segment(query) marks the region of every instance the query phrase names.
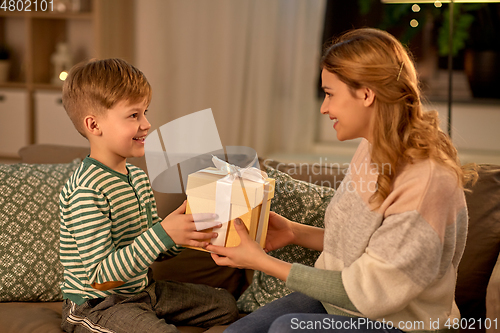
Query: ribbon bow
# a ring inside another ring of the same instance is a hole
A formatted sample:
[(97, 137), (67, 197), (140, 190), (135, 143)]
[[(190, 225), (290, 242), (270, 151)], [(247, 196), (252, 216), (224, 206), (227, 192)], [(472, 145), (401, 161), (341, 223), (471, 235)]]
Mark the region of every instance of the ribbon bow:
[(212, 160), (216, 168), (221, 172), (215, 172), (222, 175), (227, 175), (232, 182), (238, 177), (252, 181), (260, 183), (264, 183), (265, 179), (262, 172), (258, 169), (254, 167), (248, 167), (242, 168), (224, 161), (213, 155)]
[[(219, 236), (211, 241), (212, 244), (217, 245), (224, 246), (230, 214), (232, 188), (233, 182), (239, 178), (244, 179), (263, 184), (266, 184), (265, 179), (267, 178), (262, 171), (254, 167), (248, 167), (242, 168), (226, 162), (213, 155), (212, 160), (217, 170), (209, 169), (200, 170), (202, 172), (216, 174), (225, 176), (217, 181), (216, 188), (216, 203), (215, 212), (218, 217), (215, 221), (217, 223), (222, 223), (222, 227), (217, 230)], [(195, 221), (198, 230), (202, 230), (214, 225), (214, 222), (210, 222)], [(256, 208), (250, 206), (247, 198), (247, 206), (249, 210)], [(242, 188), (246, 198), (246, 193), (244, 187)]]

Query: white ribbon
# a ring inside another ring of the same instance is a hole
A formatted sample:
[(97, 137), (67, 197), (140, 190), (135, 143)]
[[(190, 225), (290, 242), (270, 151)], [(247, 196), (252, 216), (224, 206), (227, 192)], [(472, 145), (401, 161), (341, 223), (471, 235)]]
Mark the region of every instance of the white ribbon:
[[(218, 216), (215, 222), (222, 223), (222, 227), (216, 230), (218, 233), (218, 237), (212, 239), (211, 243), (215, 245), (223, 246), (226, 238), (228, 223), (230, 220), (231, 198), (233, 182), (237, 179), (240, 178), (263, 184), (265, 183), (265, 178), (260, 170), (254, 167), (241, 168), (237, 166), (228, 163), (214, 156), (213, 155), (212, 160), (217, 170), (200, 170), (203, 172), (226, 176), (217, 181), (216, 188), (216, 203), (215, 212)], [(202, 230), (207, 228), (206, 222), (195, 222), (197, 230)]]
[(217, 170), (209, 169), (204, 169), (199, 171), (202, 172), (220, 175), (224, 175), (233, 182), (239, 177), (245, 179), (255, 182), (260, 183), (265, 183), (265, 178), (262, 171), (254, 167), (248, 167), (242, 168), (229, 163), (222, 160), (215, 156), (212, 156), (212, 161)]

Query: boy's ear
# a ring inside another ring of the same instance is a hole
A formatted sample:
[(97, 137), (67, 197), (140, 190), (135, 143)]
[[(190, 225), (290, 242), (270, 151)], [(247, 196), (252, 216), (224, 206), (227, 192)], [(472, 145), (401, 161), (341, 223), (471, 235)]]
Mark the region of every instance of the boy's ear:
[(86, 131), (93, 135), (94, 135), (98, 136), (101, 135), (101, 130), (97, 121), (97, 119), (96, 117), (92, 115), (89, 115), (84, 118), (84, 124)]

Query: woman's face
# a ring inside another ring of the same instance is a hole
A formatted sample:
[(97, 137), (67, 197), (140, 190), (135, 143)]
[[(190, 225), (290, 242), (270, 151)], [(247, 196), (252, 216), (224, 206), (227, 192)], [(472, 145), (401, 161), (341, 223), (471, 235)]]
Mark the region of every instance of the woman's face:
[(336, 131), (338, 140), (343, 141), (362, 137), (371, 142), (372, 122), (374, 111), (373, 102), (375, 97), (373, 91), (367, 88), (361, 88), (354, 91), (354, 94), (349, 87), (339, 79), (337, 75), (323, 69), (322, 74), (322, 87), (325, 92), (325, 98), (320, 110), (322, 114), (328, 114), (333, 123), (333, 127)]

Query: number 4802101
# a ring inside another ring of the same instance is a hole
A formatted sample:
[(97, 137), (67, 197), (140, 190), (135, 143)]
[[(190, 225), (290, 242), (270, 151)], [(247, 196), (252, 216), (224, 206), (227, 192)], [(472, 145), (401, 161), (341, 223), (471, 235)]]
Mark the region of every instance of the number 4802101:
[(455, 318), (453, 319), (448, 319), (444, 326), (450, 329), (464, 329), (462, 330), (471, 329), (480, 329), (478, 330), (487, 329), (492, 329), (496, 331), (498, 328), (498, 318), (493, 319), (487, 318), (476, 319), (472, 318)]
[(1, 0), (0, 10), (12, 12), (23, 12), (36, 11), (34, 12), (40, 11), (44, 12), (49, 11), (53, 11), (53, 0)]

